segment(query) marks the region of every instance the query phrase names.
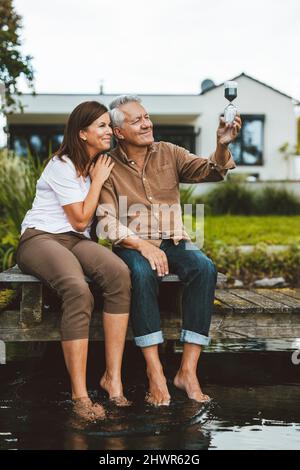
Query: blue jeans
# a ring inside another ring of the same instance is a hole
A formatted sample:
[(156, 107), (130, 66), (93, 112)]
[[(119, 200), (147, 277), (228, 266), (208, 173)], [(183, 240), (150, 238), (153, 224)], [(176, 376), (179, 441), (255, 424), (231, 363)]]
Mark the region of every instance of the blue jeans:
[[(167, 256), (170, 272), (178, 275), (183, 284), (182, 310), (183, 314), (181, 335), (179, 339), (183, 342), (206, 346), (210, 343), (209, 332), (214, 301), (214, 295), (217, 279), (217, 270), (213, 262), (205, 254), (189, 241), (181, 240), (177, 246), (170, 240), (163, 240), (160, 246)], [(131, 306), (130, 315), (136, 346), (146, 347), (164, 342), (160, 324), (160, 314), (158, 300), (159, 286), (162, 279), (157, 275), (157, 271), (152, 269), (148, 260), (135, 250), (116, 246), (113, 251), (128, 265), (131, 272), (132, 285)]]

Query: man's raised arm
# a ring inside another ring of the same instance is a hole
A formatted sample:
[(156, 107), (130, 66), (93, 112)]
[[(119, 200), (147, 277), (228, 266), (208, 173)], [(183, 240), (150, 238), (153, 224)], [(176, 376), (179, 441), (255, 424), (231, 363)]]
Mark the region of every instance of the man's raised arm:
[(227, 174), (228, 170), (236, 168), (236, 164), (228, 147), (229, 143), (235, 140), (241, 128), (241, 120), (239, 116), (237, 116), (233, 124), (225, 124), (224, 118), (220, 118), (220, 122), (217, 132), (217, 142), (216, 149), (212, 155), (208, 158), (201, 157), (191, 154), (188, 150), (175, 146), (177, 169), (179, 176), (179, 181), (183, 183), (188, 183), (211, 182), (223, 180)]

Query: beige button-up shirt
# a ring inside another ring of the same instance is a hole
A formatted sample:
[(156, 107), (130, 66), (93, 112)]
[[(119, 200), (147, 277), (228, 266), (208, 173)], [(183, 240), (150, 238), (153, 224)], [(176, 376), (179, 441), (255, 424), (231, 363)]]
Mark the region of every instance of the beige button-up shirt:
[(115, 165), (108, 179), (104, 184), (101, 191), (99, 204), (96, 213), (98, 224), (97, 232), (115, 244), (119, 244), (122, 240), (130, 236), (143, 238), (159, 246), (162, 239), (172, 239), (177, 245), (181, 239), (191, 239), (183, 227), (181, 209), (179, 183), (192, 183), (213, 182), (223, 180), (228, 170), (236, 167), (235, 163), (230, 152), (228, 150), (228, 160), (224, 166), (220, 166), (215, 160), (215, 152), (208, 158), (201, 157), (191, 154), (188, 150), (167, 142), (156, 142), (149, 147), (142, 170), (138, 167), (134, 159), (129, 159), (120, 145), (108, 153), (114, 161)]

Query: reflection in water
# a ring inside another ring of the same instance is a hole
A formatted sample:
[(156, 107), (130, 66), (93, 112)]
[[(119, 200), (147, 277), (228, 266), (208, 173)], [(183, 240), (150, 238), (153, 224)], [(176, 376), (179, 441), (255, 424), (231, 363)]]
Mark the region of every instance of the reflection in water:
[[(258, 352), (239, 354), (206, 354), (205, 368), (199, 371), (205, 382), (204, 391), (215, 398), (211, 404), (203, 406), (186, 398), (184, 394), (169, 383), (172, 400), (170, 407), (155, 408), (144, 403), (146, 388), (143, 363), (137, 357), (137, 350), (128, 348), (126, 355), (124, 375), (126, 379), (125, 387), (128, 398), (134, 402), (131, 408), (117, 408), (109, 402), (96, 386), (102, 371), (93, 364), (103, 364), (102, 352), (93, 344), (90, 352), (89, 387), (92, 399), (102, 401), (107, 409), (108, 419), (103, 422), (86, 424), (73, 414), (60, 347), (56, 345), (50, 348), (41, 362), (28, 360), (17, 364), (9, 364), (0, 368), (0, 449), (91, 449), (114, 450), (141, 449), (177, 449), (188, 450), (237, 448), (267, 449), (276, 448), (295, 449), (300, 447), (300, 393), (295, 366), (289, 378), (282, 372), (290, 367), (290, 353), (265, 353), (258, 358)], [(179, 358), (177, 354), (169, 354), (164, 357), (168, 378), (174, 377)], [(284, 378), (287, 383), (280, 383), (277, 378)], [(265, 375), (265, 368), (269, 370), (269, 375)], [(131, 366), (134, 359), (135, 371)]]

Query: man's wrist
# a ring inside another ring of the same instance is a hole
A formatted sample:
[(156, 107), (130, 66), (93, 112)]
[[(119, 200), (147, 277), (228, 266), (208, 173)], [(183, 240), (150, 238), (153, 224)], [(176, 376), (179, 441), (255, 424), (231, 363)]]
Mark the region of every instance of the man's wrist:
[(216, 149), (211, 159), (212, 162), (215, 163), (215, 166), (218, 165), (219, 169), (223, 169), (223, 167), (227, 164), (231, 157), (231, 153), (228, 144), (223, 144), (219, 142), (217, 145)]
[(222, 150), (228, 150), (229, 144), (230, 143), (225, 143), (217, 142), (217, 148), (222, 149), (220, 150), (224, 149)]

